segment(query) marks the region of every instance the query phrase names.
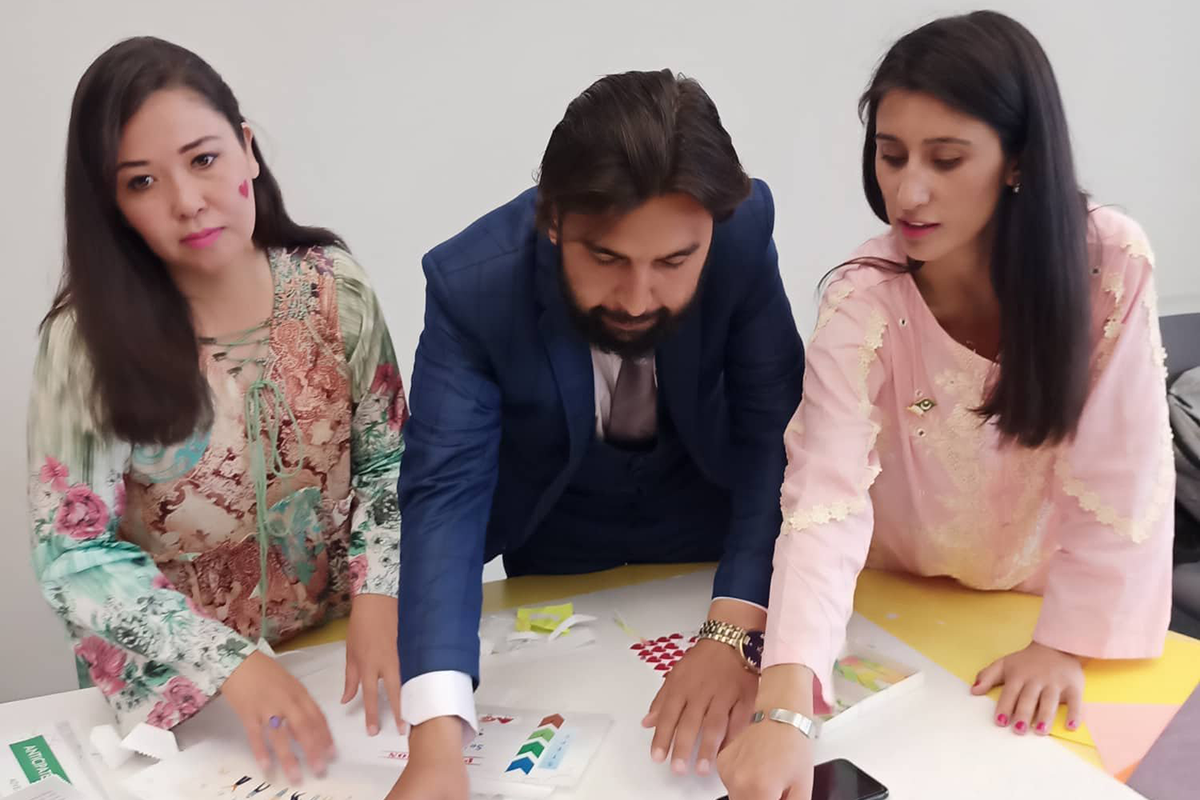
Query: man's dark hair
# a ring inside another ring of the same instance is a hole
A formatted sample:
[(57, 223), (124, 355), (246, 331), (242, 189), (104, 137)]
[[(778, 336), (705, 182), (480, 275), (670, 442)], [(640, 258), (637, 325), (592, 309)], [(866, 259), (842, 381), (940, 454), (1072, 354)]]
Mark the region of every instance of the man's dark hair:
[(552, 133), (539, 172), (536, 218), (539, 229), (546, 232), (557, 225), (565, 214), (623, 214), (659, 195), (685, 193), (707, 209), (717, 222), (727, 219), (750, 192), (750, 183), (712, 100), (697, 81), (664, 70), (653, 72), (629, 72), (604, 76), (572, 101)]

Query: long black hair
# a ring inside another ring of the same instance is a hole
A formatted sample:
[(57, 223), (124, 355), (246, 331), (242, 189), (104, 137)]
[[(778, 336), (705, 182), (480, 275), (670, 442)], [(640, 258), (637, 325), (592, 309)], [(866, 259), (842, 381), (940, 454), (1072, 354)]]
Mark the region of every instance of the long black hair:
[[(244, 147), (243, 118), (233, 92), (209, 64), (183, 47), (152, 37), (136, 37), (119, 42), (97, 58), (83, 75), (75, 92), (68, 129), (65, 180), (65, 253), (62, 283), (42, 327), (64, 312), (70, 312), (91, 363), (94, 380), (95, 414), (101, 429), (132, 442), (164, 444), (179, 441), (212, 421), (212, 404), (209, 388), (200, 367), (200, 352), (188, 304), (161, 261), (124, 219), (116, 203), (117, 152), (123, 127), (154, 91), (183, 87), (196, 93), (227, 119)], [(298, 225), (287, 214), (279, 187), (255, 142), (251, 149), (261, 169), (253, 184), (257, 215), (252, 239), (260, 247), (298, 248), (323, 245), (345, 246), (337, 235), (325, 229)]]
[(1005, 156), (1017, 159), (1020, 193), (1002, 191), (995, 215), (989, 274), (1000, 305), (1000, 371), (978, 413), (995, 421), (1004, 436), (1030, 448), (1072, 437), (1086, 401), (1090, 352), (1087, 229), (1087, 200), (1077, 184), (1065, 113), (1054, 73), (1043, 49), (1033, 35), (1015, 20), (996, 12), (982, 11), (936, 20), (901, 37), (884, 56), (858, 106), (866, 128), (862, 161), (863, 184), (868, 202), (879, 219), (889, 222), (876, 174), (876, 111), (886, 93), (899, 89), (929, 94), (952, 108), (986, 122), (998, 134)]

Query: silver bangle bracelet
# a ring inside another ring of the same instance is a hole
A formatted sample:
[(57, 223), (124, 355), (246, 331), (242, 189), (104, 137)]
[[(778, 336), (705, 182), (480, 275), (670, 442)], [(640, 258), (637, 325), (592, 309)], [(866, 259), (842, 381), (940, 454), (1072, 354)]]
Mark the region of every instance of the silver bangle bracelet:
[(780, 708), (773, 708), (766, 712), (760, 710), (755, 712), (751, 719), (751, 723), (757, 723), (765, 719), (789, 725), (795, 728), (808, 738), (815, 739), (820, 735), (820, 723), (816, 720), (798, 712)]

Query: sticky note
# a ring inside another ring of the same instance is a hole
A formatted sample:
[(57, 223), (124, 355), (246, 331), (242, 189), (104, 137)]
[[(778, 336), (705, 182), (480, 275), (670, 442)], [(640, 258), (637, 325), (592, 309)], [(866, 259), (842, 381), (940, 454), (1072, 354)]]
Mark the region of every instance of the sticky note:
[(532, 632), (550, 634), (564, 621), (573, 615), (573, 603), (541, 607), (522, 607), (517, 610), (515, 630), (519, 632)]

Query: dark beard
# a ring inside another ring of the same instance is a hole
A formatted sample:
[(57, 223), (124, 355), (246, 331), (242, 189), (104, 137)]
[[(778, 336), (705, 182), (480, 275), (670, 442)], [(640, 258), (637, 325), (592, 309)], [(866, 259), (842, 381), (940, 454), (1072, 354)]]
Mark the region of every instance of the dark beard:
[[(664, 308), (650, 314), (637, 317), (620, 312), (613, 312), (600, 305), (587, 310), (583, 309), (576, 299), (560, 268), (560, 284), (569, 315), (575, 327), (590, 345), (624, 359), (645, 357), (653, 352), (658, 345), (675, 333), (697, 303), (701, 281), (692, 297), (680, 311), (674, 313)], [(645, 330), (631, 335), (623, 335), (615, 331), (606, 324), (606, 320), (622, 322), (644, 321), (649, 319), (654, 320)]]

